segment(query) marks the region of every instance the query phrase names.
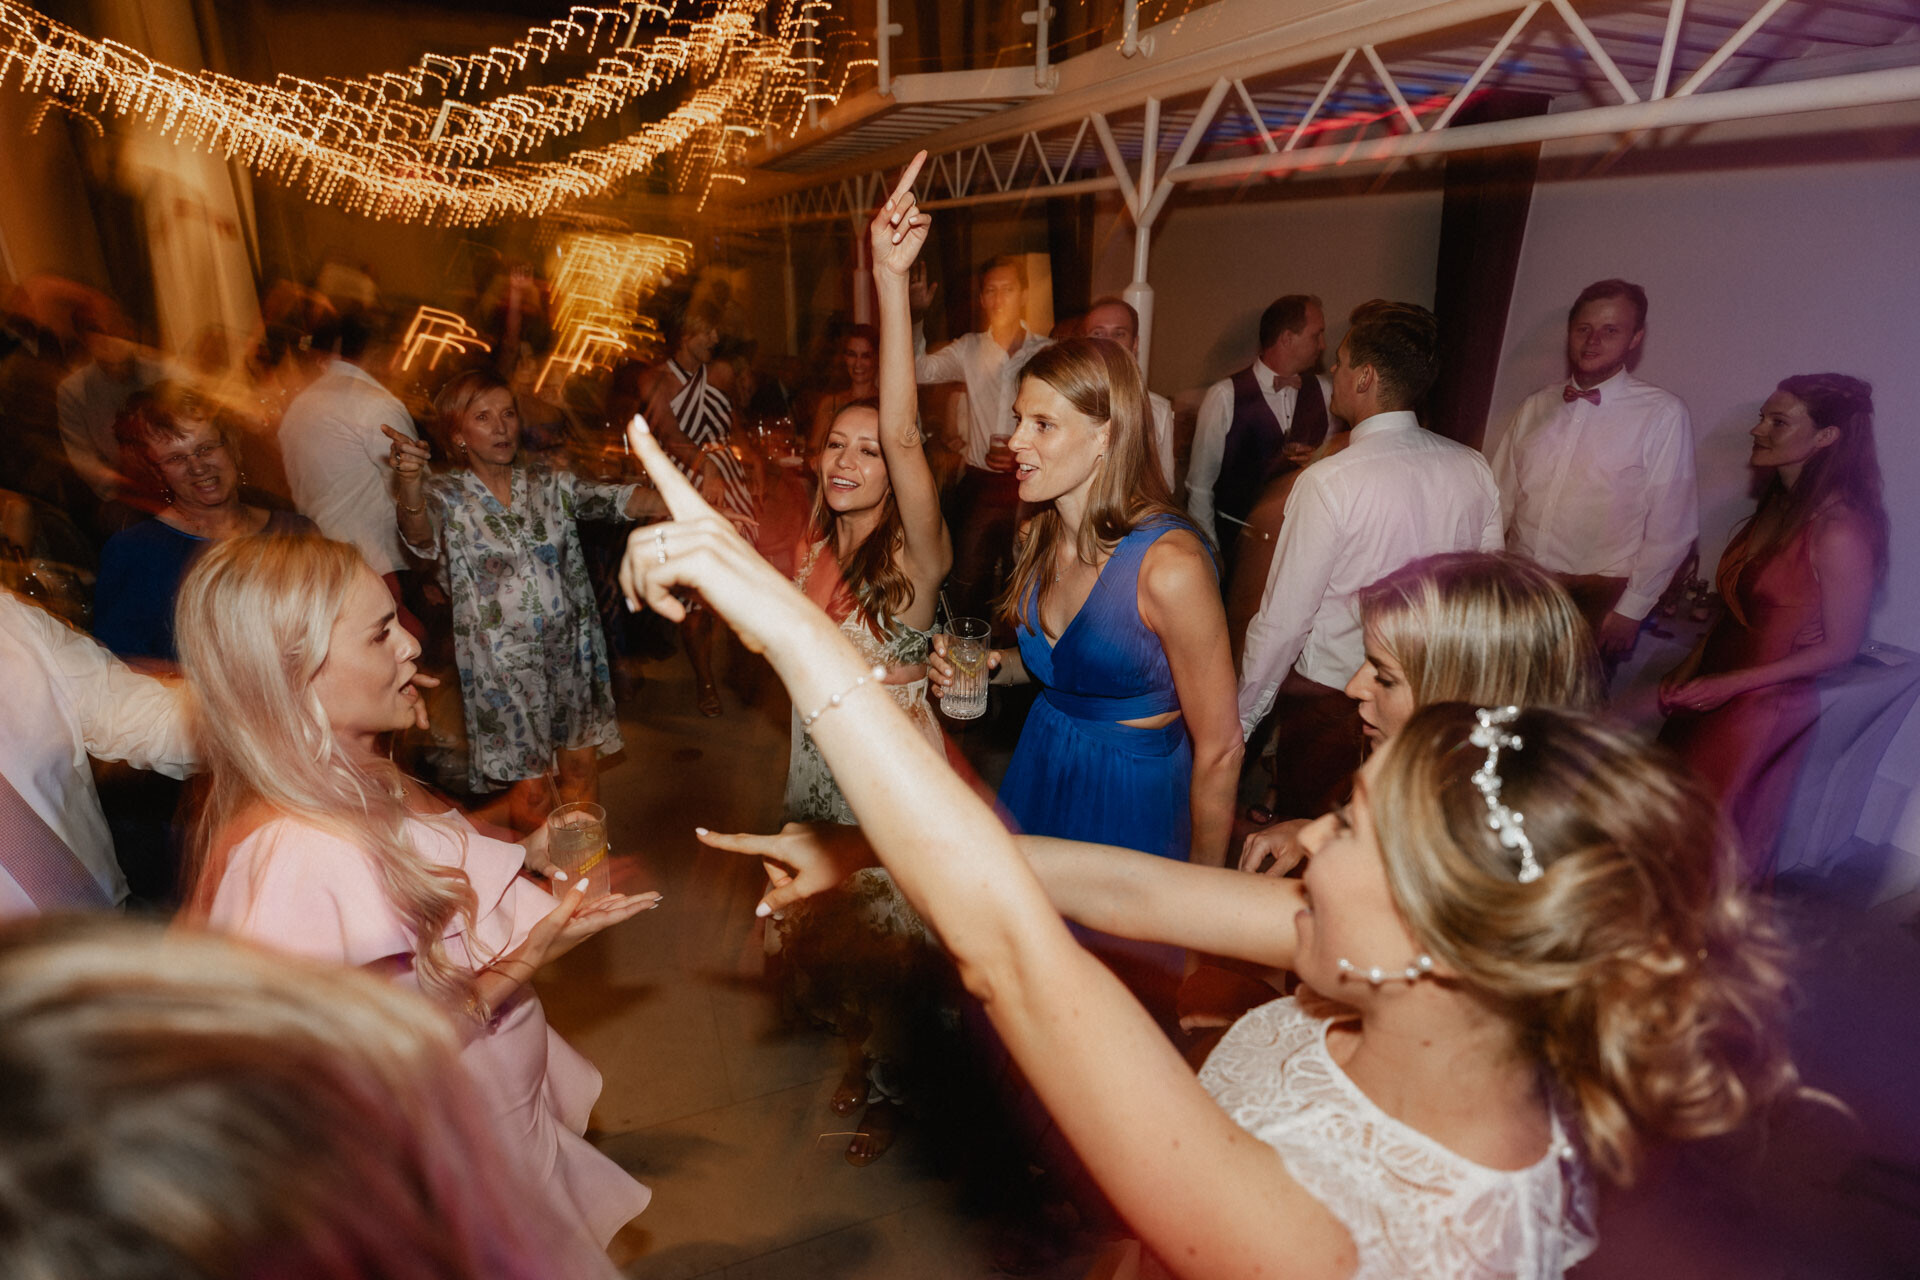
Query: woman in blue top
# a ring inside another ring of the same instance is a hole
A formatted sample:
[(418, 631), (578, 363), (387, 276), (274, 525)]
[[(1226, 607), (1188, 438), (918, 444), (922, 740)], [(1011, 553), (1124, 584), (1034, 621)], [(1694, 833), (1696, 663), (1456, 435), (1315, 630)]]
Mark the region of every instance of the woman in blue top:
[[(1112, 844), (1213, 865), (1224, 865), (1242, 750), (1226, 624), (1213, 553), (1201, 534), (1173, 504), (1147, 435), (1149, 407), (1144, 383), (1131, 353), (1109, 341), (1073, 338), (1037, 353), (1025, 367), (1015, 405), (1014, 451), (1022, 502), (1040, 508), (1026, 529), (1003, 610), (1016, 629), (1018, 648), (993, 651), (994, 683), (1034, 682), (1041, 687), (1000, 790), (1001, 804), (1024, 833)], [(942, 660), (935, 675), (950, 681), (950, 667)]]
[(173, 633), (174, 602), (187, 570), (207, 547), (230, 536), (263, 532), (287, 534), (318, 533), (307, 517), (246, 504), (242, 499), (236, 440), (198, 399), (176, 383), (162, 382), (136, 398), (115, 422), (123, 470), (160, 503), (156, 517), (135, 524), (109, 538), (103, 549), (95, 594), (95, 637), (119, 657), (152, 667), (173, 667), (177, 662)]

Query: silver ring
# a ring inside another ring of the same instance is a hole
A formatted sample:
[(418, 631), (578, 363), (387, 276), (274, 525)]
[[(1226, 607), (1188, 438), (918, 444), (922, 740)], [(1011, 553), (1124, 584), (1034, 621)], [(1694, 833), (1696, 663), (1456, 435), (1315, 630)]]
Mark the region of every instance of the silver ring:
[(656, 530), (656, 562), (663, 565), (668, 561), (664, 528)]

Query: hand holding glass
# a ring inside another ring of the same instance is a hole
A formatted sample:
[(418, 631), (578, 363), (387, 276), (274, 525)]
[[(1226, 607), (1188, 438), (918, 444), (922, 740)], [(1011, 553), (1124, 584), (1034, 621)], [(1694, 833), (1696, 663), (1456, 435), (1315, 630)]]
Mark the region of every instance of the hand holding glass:
[(609, 890), (608, 839), (604, 808), (590, 802), (576, 802), (557, 807), (548, 815), (549, 857), (555, 867), (566, 874), (569, 884), (584, 878), (588, 883), (587, 896), (589, 900), (604, 896)]
[(986, 712), (988, 702), (990, 629), (984, 620), (973, 618), (955, 618), (949, 623), (945, 656), (955, 673), (954, 679), (944, 692), (941, 700), (943, 712), (951, 719), (964, 720), (978, 718)]

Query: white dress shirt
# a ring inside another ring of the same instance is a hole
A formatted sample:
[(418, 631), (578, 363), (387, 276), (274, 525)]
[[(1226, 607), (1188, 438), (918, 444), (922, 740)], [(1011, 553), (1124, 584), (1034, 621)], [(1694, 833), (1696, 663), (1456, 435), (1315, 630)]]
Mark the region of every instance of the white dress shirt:
[(315, 522), (326, 537), (354, 544), (377, 574), (385, 575), (405, 568), (390, 485), (390, 443), (380, 429), (384, 424), (409, 437), (417, 436), (406, 408), (377, 379), (351, 362), (335, 359), (324, 374), (292, 401), (282, 418), (278, 437), (291, 494), (297, 509)]
[(1289, 667), (1323, 685), (1341, 689), (1364, 662), (1364, 643), (1354, 594), (1416, 558), (1445, 552), (1501, 549), (1503, 541), (1499, 493), (1489, 466), (1479, 452), (1421, 428), (1412, 412), (1389, 412), (1370, 417), (1352, 429), (1351, 443), (1341, 452), (1319, 460), (1301, 472), (1288, 498), (1261, 604), (1246, 633), (1238, 696), (1243, 732), (1249, 735), (1269, 709)]
[(965, 383), (970, 413), (965, 443), (965, 461), (971, 466), (984, 469), (992, 435), (1013, 433), (1012, 406), (1017, 395), (1019, 373), (1030, 357), (1052, 342), (1021, 327), (1021, 340), (1011, 354), (985, 331), (969, 333), (932, 352), (924, 351), (924, 330), (917, 324), (914, 329), (916, 353), (915, 368), (917, 381), (924, 384), (954, 382)]
[[(182, 687), (133, 672), (98, 644), (11, 593), (0, 591), (0, 677), (8, 686), (6, 714), (0, 718), (0, 773), (91, 873), (116, 904), (128, 894), (88, 763), (89, 754), (184, 778), (196, 761)], [(33, 903), (0, 862), (0, 918), (33, 911)]]
[(1492, 453), (1492, 464), (1500, 486), (1510, 549), (1528, 556), (1549, 570), (1567, 574), (1624, 577), (1629, 581), (1614, 610), (1627, 618), (1642, 619), (1660, 597), (1699, 533), (1693, 433), (1686, 407), (1678, 397), (1621, 371), (1599, 385), (1600, 403), (1564, 399), (1564, 380), (1538, 391), (1523, 402)]
[(1168, 398), (1149, 391), (1151, 414), (1149, 426), (1151, 451), (1160, 463), (1165, 481), (1171, 490), (1176, 482), (1174, 466), (1174, 418), (1172, 404)]
[[(1235, 396), (1232, 376), (1210, 385), (1198, 411), (1187, 479), (1189, 514), (1200, 527), (1211, 532), (1215, 526), (1213, 492), (1222, 463), (1225, 442), (1233, 421)], [(1252, 367), (1267, 404), (1287, 435), (1291, 435), (1299, 391), (1291, 386), (1273, 390), (1276, 373), (1257, 359)], [(1319, 376), (1323, 402), (1330, 405), (1332, 390), (1329, 378)]]

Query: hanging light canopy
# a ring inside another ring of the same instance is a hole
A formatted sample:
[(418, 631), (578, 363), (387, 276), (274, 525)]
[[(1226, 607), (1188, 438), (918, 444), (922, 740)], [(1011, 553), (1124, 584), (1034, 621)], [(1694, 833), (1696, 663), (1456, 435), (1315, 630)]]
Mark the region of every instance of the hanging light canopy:
[[(109, 115), (142, 121), (179, 143), (235, 160), (316, 200), (376, 218), (466, 226), (536, 216), (575, 199), (602, 194), (676, 154), (675, 185), (707, 194), (718, 172), (741, 154), (744, 138), (791, 129), (824, 81), (820, 67), (795, 52), (804, 44), (816, 59), (827, 0), (793, 0), (773, 12), (769, 0), (625, 0), (607, 7), (580, 6), (509, 44), (459, 56), (428, 55), (406, 70), (323, 82), (282, 75), (270, 86), (167, 66), (115, 41), (94, 39), (14, 0), (0, 0), (0, 85), (10, 82), (92, 122)], [(610, 144), (542, 162), (527, 157), (683, 77), (698, 83), (671, 112)], [(600, 51), (587, 73), (554, 85), (514, 85), (530, 69), (563, 52), (592, 54)]]

